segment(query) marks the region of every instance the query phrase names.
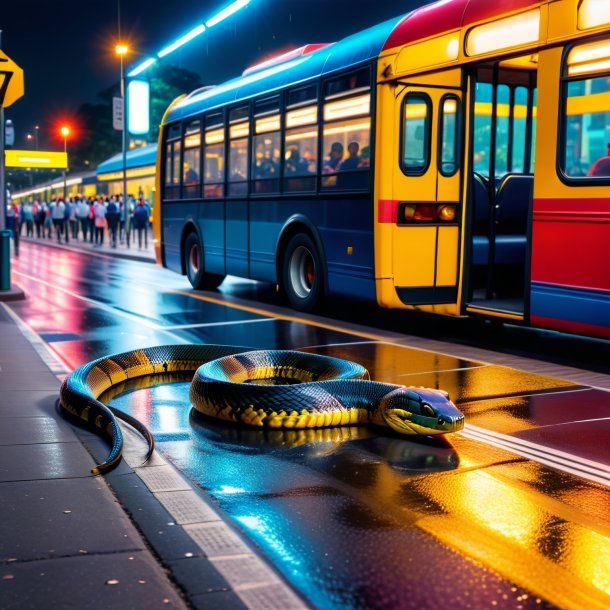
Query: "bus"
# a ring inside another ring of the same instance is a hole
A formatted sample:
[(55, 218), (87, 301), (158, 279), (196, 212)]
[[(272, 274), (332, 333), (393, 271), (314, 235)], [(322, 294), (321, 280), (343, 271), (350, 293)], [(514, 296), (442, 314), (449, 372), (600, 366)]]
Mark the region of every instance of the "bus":
[(241, 76), (215, 87), (197, 90), (172, 102), (164, 117), (158, 145), (154, 221), (156, 257), (161, 264), (187, 276), (195, 290), (216, 288), (228, 274), (280, 284), (293, 308), (310, 312), (328, 295), (370, 300), (385, 308), (404, 308), (451, 316), (482, 316), (610, 340), (610, 0), (441, 0), (331, 44), (310, 44), (247, 69)]

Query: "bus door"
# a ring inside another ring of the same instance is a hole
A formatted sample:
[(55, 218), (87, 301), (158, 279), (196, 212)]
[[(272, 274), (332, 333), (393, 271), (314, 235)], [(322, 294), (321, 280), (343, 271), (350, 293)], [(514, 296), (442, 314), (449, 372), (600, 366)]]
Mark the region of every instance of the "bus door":
[(461, 214), (460, 198), (461, 188), (461, 161), (463, 148), (462, 111), (462, 92), (459, 86), (459, 71), (443, 75), (443, 84), (455, 80), (456, 87), (441, 86), (405, 85), (397, 100), (399, 112), (399, 163), (394, 173), (392, 198), (397, 204), (397, 220), (394, 230), (392, 258), (394, 285), (397, 295), (403, 303), (436, 312), (457, 315), (458, 311), (459, 241)]
[(471, 130), (472, 170), (468, 186), (470, 191), (469, 238), (466, 249), (470, 263), (467, 278), (466, 311), (522, 320), (526, 314), (526, 297), (529, 278), (529, 249), (533, 184), (533, 158), (536, 112), (536, 71), (537, 59), (529, 55), (477, 67), (470, 76), (470, 92), (472, 113)]

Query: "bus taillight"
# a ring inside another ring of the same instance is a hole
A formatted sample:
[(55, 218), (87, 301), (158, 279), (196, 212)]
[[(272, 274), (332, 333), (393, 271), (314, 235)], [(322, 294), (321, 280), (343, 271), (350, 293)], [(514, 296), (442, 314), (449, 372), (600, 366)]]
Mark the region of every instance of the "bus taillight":
[(445, 203), (439, 204), (432, 202), (425, 202), (411, 203), (405, 202), (400, 205), (398, 217), (399, 224), (410, 224), (414, 222), (451, 222), (455, 220), (456, 216), (456, 205), (452, 203), (450, 204)]

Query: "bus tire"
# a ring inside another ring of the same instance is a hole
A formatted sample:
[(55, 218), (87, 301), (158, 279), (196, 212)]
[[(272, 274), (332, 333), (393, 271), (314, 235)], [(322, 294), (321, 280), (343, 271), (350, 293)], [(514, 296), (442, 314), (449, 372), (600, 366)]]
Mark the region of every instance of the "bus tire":
[(307, 233), (298, 233), (290, 239), (285, 249), (282, 268), (282, 283), (284, 291), (292, 307), (297, 310), (306, 312), (314, 310), (321, 304), (324, 291), (324, 276), (321, 256), (312, 238)]
[(214, 274), (205, 272), (203, 261), (203, 249), (197, 234), (193, 232), (189, 234), (185, 242), (185, 266), (188, 279), (194, 289), (199, 290), (209, 290), (217, 288), (225, 278), (225, 275)]

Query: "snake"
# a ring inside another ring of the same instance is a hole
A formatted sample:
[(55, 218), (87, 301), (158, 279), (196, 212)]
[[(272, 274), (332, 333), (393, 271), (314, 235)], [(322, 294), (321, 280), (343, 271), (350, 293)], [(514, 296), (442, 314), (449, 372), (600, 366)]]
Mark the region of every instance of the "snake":
[(443, 390), (398, 385), (371, 380), (368, 370), (360, 364), (335, 357), (291, 350), (252, 350), (241, 347), (211, 344), (180, 344), (143, 348), (98, 358), (75, 369), (61, 384), (59, 400), (61, 410), (110, 440), (111, 448), (105, 460), (90, 470), (94, 474), (103, 474), (117, 466), (122, 457), (123, 437), (117, 418), (124, 420), (145, 437), (148, 447), (145, 462), (154, 451), (154, 438), (146, 426), (131, 416), (100, 401), (101, 395), (112, 387), (134, 378), (170, 373), (194, 374), (189, 391), (190, 402), (197, 411), (212, 418), (253, 427), (273, 429), (298, 429), (361, 425), (384, 426), (401, 435), (437, 435), (460, 431), (464, 425), (464, 417)]

